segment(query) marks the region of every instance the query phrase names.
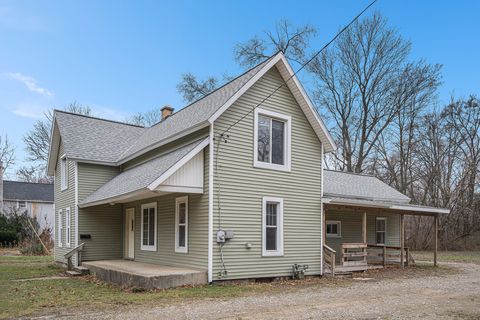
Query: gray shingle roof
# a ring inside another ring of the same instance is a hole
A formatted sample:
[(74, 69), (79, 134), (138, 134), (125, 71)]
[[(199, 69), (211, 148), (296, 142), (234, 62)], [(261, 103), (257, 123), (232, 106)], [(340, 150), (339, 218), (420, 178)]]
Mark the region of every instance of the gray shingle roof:
[(125, 151), (120, 160), (128, 158), (136, 153), (145, 149), (158, 142), (173, 136), (183, 131), (204, 123), (218, 110), (239, 90), (263, 68), (270, 58), (263, 62), (209, 94), (193, 103), (185, 107), (165, 120), (147, 129), (142, 135), (129, 149)]
[(205, 139), (201, 139), (196, 141), (163, 155), (121, 173), (103, 185), (98, 189), (80, 202), (80, 205), (98, 202), (124, 195), (147, 188), (147, 187), (171, 167), (184, 157)]
[(54, 202), (54, 184), (32, 183), (13, 181), (4, 180), (3, 194), (4, 200), (16, 200), (27, 201), (36, 202), (34, 201), (43, 202)]
[(71, 158), (113, 163), (117, 161), (122, 153), (130, 147), (140, 136), (146, 130), (145, 128), (112, 121), (55, 110), (55, 116), (62, 139), (66, 155)]
[(400, 203), (409, 203), (411, 199), (383, 182), (374, 176), (337, 171), (328, 170), (324, 170), (324, 197), (343, 198), (350, 198), (362, 200), (378, 201), (382, 201)]

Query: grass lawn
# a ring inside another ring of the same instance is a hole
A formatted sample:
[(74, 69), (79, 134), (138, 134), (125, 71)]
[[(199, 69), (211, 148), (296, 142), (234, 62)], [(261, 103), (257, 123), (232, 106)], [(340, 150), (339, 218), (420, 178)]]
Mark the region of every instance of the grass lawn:
[[(480, 264), (480, 251), (438, 251), (438, 262), (460, 262), (469, 263)], [(412, 254), (416, 261), (433, 261), (433, 251), (413, 251)]]

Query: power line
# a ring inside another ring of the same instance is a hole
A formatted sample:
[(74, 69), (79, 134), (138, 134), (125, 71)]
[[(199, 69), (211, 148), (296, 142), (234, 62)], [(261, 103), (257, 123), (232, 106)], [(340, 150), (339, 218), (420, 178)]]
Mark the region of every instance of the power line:
[(307, 61), (301, 65), (301, 67), (296, 71), (286, 80), (267, 96), (263, 100), (250, 110), (244, 115), (224, 130), (220, 135), (220, 137), (224, 137), (224, 136), (229, 130), (235, 126), (244, 119), (267, 100), (271, 97), (301, 71), (332, 43), (360, 17), (374, 4), (378, 1), (374, 0), (367, 6), (358, 14), (345, 26), (328, 42)]

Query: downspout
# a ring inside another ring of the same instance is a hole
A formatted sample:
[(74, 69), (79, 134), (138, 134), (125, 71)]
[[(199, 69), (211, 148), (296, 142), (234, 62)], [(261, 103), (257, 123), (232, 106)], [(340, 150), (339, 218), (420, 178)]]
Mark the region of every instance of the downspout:
[(214, 198), (213, 200), (214, 192), (213, 180), (214, 174), (214, 125), (213, 122), (210, 126), (209, 143), (209, 172), (208, 181), (209, 185), (208, 204), (209, 202), (208, 209), (208, 283), (211, 283), (213, 280), (213, 212)]
[[(74, 241), (75, 249), (79, 244), (79, 235), (78, 216), (79, 212), (78, 203), (78, 163), (76, 160), (74, 163), (74, 185), (75, 191), (74, 189), (75, 195), (74, 213), (75, 231), (75, 243)], [(78, 254), (77, 252), (77, 258), (75, 261), (75, 266), (79, 267)]]
[(0, 214), (3, 214), (3, 179), (4, 168), (3, 167), (3, 163), (0, 159)]

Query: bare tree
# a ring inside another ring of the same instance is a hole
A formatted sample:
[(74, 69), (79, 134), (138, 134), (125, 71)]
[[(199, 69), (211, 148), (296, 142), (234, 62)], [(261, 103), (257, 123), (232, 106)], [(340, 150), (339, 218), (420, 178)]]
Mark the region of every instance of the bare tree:
[[(308, 59), (308, 50), (309, 44), (316, 31), (314, 27), (307, 25), (300, 27), (295, 27), (286, 20), (281, 20), (276, 25), (274, 31), (265, 31), (263, 34), (255, 36), (243, 43), (238, 43), (234, 49), (234, 58), (241, 67), (248, 68), (254, 66), (277, 52), (282, 51), (288, 59), (294, 62), (301, 63)], [(177, 87), (177, 91), (182, 95), (184, 101), (188, 102), (192, 102), (201, 98), (212, 91), (217, 88), (219, 81), (218, 77), (208, 77), (204, 80), (199, 80), (196, 76), (191, 73), (184, 73)], [(224, 80), (230, 80), (229, 75), (223, 75)]]
[(8, 135), (4, 135), (6, 136), (0, 136), (0, 160), (2, 163), (3, 167), (5, 171), (12, 165), (15, 163), (15, 148), (11, 142), (8, 137)]
[[(53, 118), (53, 111), (50, 110), (44, 113), (44, 119), (38, 120), (35, 123), (33, 127), (23, 138), (27, 154), (27, 160), (34, 162), (39, 170), (44, 171), (48, 158), (51, 129)], [(75, 102), (74, 102), (64, 108), (64, 110), (69, 112), (87, 115), (90, 115), (92, 112), (90, 107), (81, 105)]]
[(33, 166), (23, 166), (19, 168), (16, 172), (16, 176), (18, 181), (28, 182), (33, 183), (53, 183), (53, 177), (46, 176), (43, 171), (36, 166), (32, 165)]
[(318, 81), (318, 86), (314, 93), (315, 100), (328, 111), (326, 115), (331, 125), (331, 130), (340, 147), (336, 155), (339, 169), (356, 172), (365, 171), (370, 155), (375, 152), (375, 148), (385, 131), (389, 127), (400, 112), (407, 108), (412, 99), (423, 95), (430, 96), (431, 89), (437, 89), (439, 66), (430, 66), (424, 63), (407, 64), (411, 44), (400, 36), (396, 30), (388, 26), (386, 19), (377, 14), (359, 21), (355, 22), (351, 27), (341, 34), (332, 47), (324, 51), (309, 65), (309, 69)]
[(146, 112), (139, 112), (135, 114), (126, 120), (126, 122), (135, 125), (141, 126), (148, 127), (152, 126), (161, 121), (161, 116), (162, 118), (161, 112), (159, 108), (156, 108)]
[(316, 29), (309, 25), (299, 27), (295, 27), (286, 20), (281, 20), (277, 22), (274, 31), (266, 31), (260, 36), (257, 35), (245, 42), (236, 45), (234, 51), (235, 60), (243, 67), (251, 67), (259, 63), (279, 51), (283, 52), (288, 59), (301, 64), (305, 61), (308, 56), (308, 49), (311, 38), (316, 35)]
[(214, 77), (209, 77), (205, 80), (198, 80), (196, 76), (191, 73), (186, 73), (182, 75), (181, 80), (177, 86), (177, 90), (182, 96), (184, 101), (189, 103), (199, 99), (212, 91), (217, 88), (218, 80)]

